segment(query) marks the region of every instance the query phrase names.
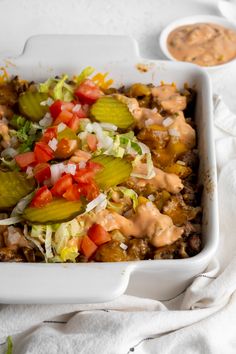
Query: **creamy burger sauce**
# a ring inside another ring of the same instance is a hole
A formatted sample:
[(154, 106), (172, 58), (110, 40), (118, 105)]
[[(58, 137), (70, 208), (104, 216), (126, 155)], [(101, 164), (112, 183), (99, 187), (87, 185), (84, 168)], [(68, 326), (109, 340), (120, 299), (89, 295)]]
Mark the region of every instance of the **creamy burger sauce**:
[(169, 216), (160, 213), (156, 206), (153, 203), (149, 202), (148, 203), (139, 205), (134, 215), (129, 218), (127, 218), (115, 212), (106, 210), (101, 211), (96, 214), (86, 216), (85, 219), (86, 228), (89, 228), (93, 223), (97, 223), (103, 226), (108, 231), (119, 229), (124, 236), (132, 236), (137, 238), (141, 238), (147, 236), (150, 240), (151, 244), (156, 247), (160, 247), (171, 244), (181, 237), (183, 233), (183, 228), (175, 226)]
[(197, 24), (181, 26), (177, 28), (169, 34), (167, 41), (168, 50), (175, 59), (182, 61), (192, 62), (202, 66), (212, 66), (222, 64), (228, 62), (236, 57), (236, 32), (216, 24), (208, 23), (197, 23)]
[[(136, 185), (140, 187), (144, 187), (148, 184), (158, 190), (164, 189), (171, 193), (175, 194), (178, 193), (182, 190), (183, 186), (183, 185), (180, 178), (175, 174), (169, 173), (167, 173), (158, 168), (154, 167), (155, 176), (153, 178), (149, 179), (145, 179), (133, 177), (130, 178)], [(142, 163), (138, 163), (140, 164), (136, 165), (133, 171), (134, 173), (142, 175), (147, 175), (147, 170), (146, 164)]]

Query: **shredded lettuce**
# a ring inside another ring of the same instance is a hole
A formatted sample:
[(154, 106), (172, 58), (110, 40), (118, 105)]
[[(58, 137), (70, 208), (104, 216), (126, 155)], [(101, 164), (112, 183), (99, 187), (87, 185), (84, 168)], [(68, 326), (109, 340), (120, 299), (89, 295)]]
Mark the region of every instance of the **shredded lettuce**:
[(68, 79), (68, 75), (63, 75), (61, 79), (56, 84), (53, 89), (53, 98), (56, 100), (62, 100), (66, 102), (71, 101), (73, 98), (73, 88), (69, 85), (64, 82)]
[(77, 85), (79, 85), (96, 70), (93, 67), (89, 66), (82, 70), (82, 71), (79, 75), (74, 77), (73, 79)]
[(39, 92), (44, 93), (49, 93), (51, 85), (52, 87), (55, 81), (55, 79), (51, 78), (49, 78), (49, 79), (44, 82), (45, 83), (40, 83), (39, 86)]
[(54, 256), (52, 252), (52, 229), (50, 225), (48, 225), (46, 226), (45, 243), (45, 247), (46, 255), (47, 259), (49, 259), (53, 257)]
[(83, 221), (79, 222), (75, 219), (74, 219), (69, 222), (58, 225), (55, 231), (54, 239), (52, 243), (54, 249), (56, 254), (52, 259), (51, 257), (50, 262), (64, 262), (68, 261), (75, 262), (75, 260), (79, 253), (77, 247), (75, 246), (67, 246), (68, 242), (70, 241), (71, 237), (80, 237), (83, 235), (84, 227), (84, 223)]
[(33, 147), (34, 142), (38, 139), (38, 130), (42, 131), (42, 127), (35, 123), (30, 122), (30, 121), (23, 117), (19, 115), (14, 115), (10, 123), (16, 130), (14, 133), (20, 143), (19, 152), (21, 153), (29, 151), (31, 151)]
[(22, 128), (25, 124), (26, 120), (27, 119), (22, 116), (14, 114), (13, 117), (12, 117), (10, 122), (11, 126), (12, 126), (17, 129), (18, 129)]
[(76, 262), (76, 259), (79, 253), (78, 254), (78, 250), (76, 246), (73, 246), (69, 247), (65, 247), (61, 250), (60, 255), (61, 258), (63, 262), (69, 261), (74, 262)]
[(72, 85), (67, 84), (66, 81), (68, 79), (68, 75), (63, 75), (60, 79), (50, 78), (48, 80), (43, 83), (39, 84), (39, 92), (45, 93), (49, 93), (55, 100), (61, 100), (67, 102), (69, 102), (73, 100), (73, 94), (74, 90)]
[(13, 345), (12, 338), (13, 337), (9, 336), (7, 338), (7, 349), (6, 354), (12, 354), (13, 352)]
[(61, 250), (65, 247), (67, 242), (69, 241), (70, 235), (69, 231), (67, 225), (68, 227), (67, 223), (62, 223), (59, 227), (55, 233), (54, 242), (54, 247), (58, 255), (59, 253), (60, 255)]
[(79, 237), (83, 235), (84, 229), (84, 223), (85, 222), (74, 219), (69, 222), (60, 224), (55, 233), (53, 245), (58, 255), (61, 251), (66, 246), (71, 237)]
[(128, 197), (132, 200), (133, 208), (135, 211), (138, 205), (138, 194), (132, 189), (130, 189), (122, 186), (117, 188), (122, 192), (124, 196)]
[(31, 237), (39, 239), (41, 243), (44, 243), (45, 239), (46, 229), (46, 225), (33, 225), (32, 228), (31, 233)]
[[(151, 179), (156, 176), (153, 163), (151, 153), (147, 153), (146, 156), (147, 174), (145, 175), (137, 173), (131, 173), (131, 177), (134, 177), (146, 179)], [(132, 163), (133, 167), (140, 163), (141, 156), (137, 156), (133, 162)]]

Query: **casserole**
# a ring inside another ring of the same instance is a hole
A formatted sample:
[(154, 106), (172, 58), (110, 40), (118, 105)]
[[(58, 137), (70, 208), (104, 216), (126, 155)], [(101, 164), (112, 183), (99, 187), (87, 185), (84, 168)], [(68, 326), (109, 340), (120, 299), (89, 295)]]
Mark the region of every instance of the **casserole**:
[(86, 303), (108, 301), (124, 293), (128, 285), (130, 275), (132, 274), (128, 292), (137, 295), (146, 295), (141, 290), (149, 288), (152, 295), (160, 299), (170, 298), (183, 290), (193, 277), (205, 269), (216, 249), (218, 241), (217, 201), (216, 196), (216, 173), (212, 129), (212, 114), (211, 91), (208, 75), (201, 69), (190, 64), (143, 60), (139, 57), (136, 42), (129, 38), (124, 37), (88, 36), (36, 36), (27, 41), (23, 55), (18, 58), (6, 61), (10, 75), (19, 75), (26, 79), (38, 81), (44, 80), (49, 76), (57, 75), (66, 72), (71, 76), (87, 65), (91, 65), (101, 72), (109, 72), (118, 87), (124, 84), (128, 85), (135, 82), (152, 83), (156, 84), (162, 80), (168, 82), (174, 81), (179, 88), (186, 82), (197, 90), (198, 94), (196, 113), (196, 120), (199, 137), (199, 145), (201, 162), (200, 169), (200, 181), (205, 185), (203, 197), (203, 249), (198, 255), (188, 259), (174, 260), (157, 260), (115, 263), (63, 264), (30, 264), (0, 263), (0, 282), (6, 286), (0, 288), (0, 302), (5, 303), (64, 303), (73, 302)]

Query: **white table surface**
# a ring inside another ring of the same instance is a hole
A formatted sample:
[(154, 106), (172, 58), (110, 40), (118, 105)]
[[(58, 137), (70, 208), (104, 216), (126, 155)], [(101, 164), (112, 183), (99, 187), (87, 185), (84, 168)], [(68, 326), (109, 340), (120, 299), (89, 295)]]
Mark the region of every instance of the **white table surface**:
[[(138, 40), (141, 54), (144, 57), (153, 59), (158, 58), (164, 59), (158, 45), (158, 36), (162, 28), (171, 21), (180, 17), (201, 14), (205, 14), (220, 15), (217, 6), (217, 0), (0, 0), (0, 12), (1, 16), (0, 25), (0, 57), (5, 54), (15, 56), (21, 53), (25, 42), (28, 37), (35, 34), (127, 34), (132, 36)], [(236, 77), (236, 64), (227, 69), (221, 70), (211, 75), (213, 82), (214, 92), (220, 93), (224, 98), (226, 103), (236, 112), (236, 91), (235, 87)]]

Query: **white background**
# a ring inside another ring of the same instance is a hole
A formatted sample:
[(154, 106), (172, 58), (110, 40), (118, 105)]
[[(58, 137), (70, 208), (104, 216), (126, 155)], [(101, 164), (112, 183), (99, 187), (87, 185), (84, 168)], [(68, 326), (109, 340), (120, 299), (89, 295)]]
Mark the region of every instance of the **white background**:
[[(138, 40), (140, 48), (141, 56), (148, 58), (163, 58), (158, 45), (158, 36), (162, 28), (171, 21), (181, 17), (200, 14), (205, 14), (220, 15), (217, 6), (217, 0), (0, 0), (0, 56), (7, 55), (17, 56), (22, 50), (27, 37), (37, 34), (127, 34), (132, 36)], [(211, 75), (213, 80), (213, 87), (215, 92), (222, 94), (226, 103), (236, 112), (236, 64), (228, 69), (225, 69)]]

